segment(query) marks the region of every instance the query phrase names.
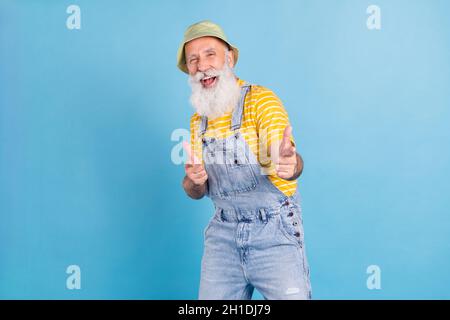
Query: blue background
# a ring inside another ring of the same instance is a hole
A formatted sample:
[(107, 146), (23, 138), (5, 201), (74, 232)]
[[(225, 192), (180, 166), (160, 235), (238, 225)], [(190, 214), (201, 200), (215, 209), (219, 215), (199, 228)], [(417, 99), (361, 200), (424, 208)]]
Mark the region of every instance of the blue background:
[[(176, 51), (187, 25), (208, 18), (222, 25), (232, 43), (241, 49), (236, 71), (240, 78), (272, 88), (281, 98), (289, 114), (299, 150), (306, 162), (300, 182), (307, 245), (314, 299), (389, 299), (450, 298), (450, 187), (450, 94), (450, 5), (449, 1), (355, 1), (263, 1), (259, 0), (243, 1), (4, 1), (0, 1), (0, 298), (123, 299), (196, 299), (197, 295), (204, 228), (212, 213), (213, 204), (206, 198), (196, 202), (187, 197), (181, 187), (184, 168), (171, 162), (171, 150), (181, 141), (171, 141), (171, 133), (178, 128), (189, 129), (189, 118), (193, 111), (188, 102), (190, 92), (186, 76), (176, 68)], [(66, 289), (66, 268), (73, 263), (81, 267), (81, 290)], [(381, 7), (382, 30), (368, 30), (366, 8), (373, 3)], [(66, 29), (67, 7), (72, 3), (81, 7), (81, 30)], [(366, 268), (373, 264), (381, 267), (381, 290), (368, 290)]]

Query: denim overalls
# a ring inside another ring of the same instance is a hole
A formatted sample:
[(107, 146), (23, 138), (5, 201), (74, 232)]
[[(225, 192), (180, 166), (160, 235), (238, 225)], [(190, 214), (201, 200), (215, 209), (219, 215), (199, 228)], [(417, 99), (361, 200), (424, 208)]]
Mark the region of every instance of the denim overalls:
[(251, 299), (254, 287), (267, 299), (311, 299), (311, 291), (308, 265), (305, 253), (304, 239), (300, 200), (298, 191), (292, 196), (288, 197), (275, 187), (266, 174), (263, 174), (262, 168), (240, 132), (245, 97), (251, 86), (245, 83), (241, 88), (241, 98), (232, 115), (231, 129), (235, 133), (224, 140), (205, 136), (207, 125), (207, 117), (202, 117), (199, 134), (202, 139), (202, 149), (205, 168), (208, 175), (206, 195), (214, 201), (215, 213), (204, 232), (204, 251), (202, 260), (199, 299)]

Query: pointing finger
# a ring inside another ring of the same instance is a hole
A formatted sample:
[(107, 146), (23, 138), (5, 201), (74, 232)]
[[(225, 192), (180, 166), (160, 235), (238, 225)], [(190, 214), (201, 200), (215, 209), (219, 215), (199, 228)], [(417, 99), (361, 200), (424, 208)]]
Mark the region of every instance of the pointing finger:
[(187, 155), (187, 163), (192, 164), (201, 164), (201, 162), (195, 155), (192, 151), (191, 145), (188, 142), (184, 141), (183, 142), (183, 149), (186, 151)]

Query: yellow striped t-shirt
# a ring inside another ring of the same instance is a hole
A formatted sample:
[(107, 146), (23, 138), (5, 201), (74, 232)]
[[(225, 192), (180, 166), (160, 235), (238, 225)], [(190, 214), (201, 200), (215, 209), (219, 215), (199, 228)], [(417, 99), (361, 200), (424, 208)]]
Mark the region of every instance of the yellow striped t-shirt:
[[(252, 85), (245, 98), (240, 132), (249, 146), (250, 150), (257, 158), (261, 166), (266, 169), (270, 180), (276, 187), (286, 195), (290, 196), (295, 193), (297, 186), (297, 180), (289, 181), (281, 178), (277, 176), (272, 162), (269, 157), (264, 156), (268, 151), (260, 156), (261, 144), (260, 137), (266, 137), (263, 142), (265, 150), (270, 150), (271, 143), (282, 141), (284, 130), (289, 124), (288, 115), (280, 99), (271, 90), (259, 85)], [(223, 116), (213, 119), (209, 119), (205, 136), (223, 139), (233, 134), (230, 128), (231, 124), (232, 112), (227, 112)], [(202, 144), (201, 139), (198, 134), (201, 121), (201, 116), (194, 112), (190, 121), (191, 143), (192, 149), (197, 158), (202, 161)], [(245, 82), (238, 78), (238, 83), (241, 87)], [(294, 139), (291, 138), (292, 143), (295, 145)]]

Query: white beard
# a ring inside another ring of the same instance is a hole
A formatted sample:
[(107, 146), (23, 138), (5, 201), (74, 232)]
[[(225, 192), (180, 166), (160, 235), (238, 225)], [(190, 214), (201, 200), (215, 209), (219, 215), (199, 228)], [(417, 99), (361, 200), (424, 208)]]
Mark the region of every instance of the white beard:
[[(189, 83), (192, 89), (190, 101), (197, 113), (201, 116), (205, 116), (209, 119), (213, 119), (219, 117), (228, 112), (230, 112), (234, 109), (238, 102), (240, 97), (240, 87), (237, 82), (232, 69), (226, 62), (221, 70), (211, 69), (205, 72), (198, 72), (193, 76), (189, 76)], [(204, 88), (200, 80), (205, 77), (209, 77), (211, 76), (217, 76), (216, 83), (212, 88)]]

